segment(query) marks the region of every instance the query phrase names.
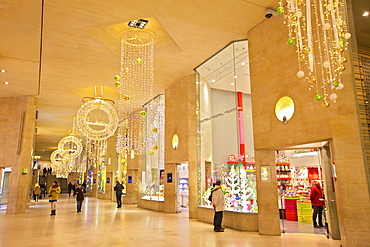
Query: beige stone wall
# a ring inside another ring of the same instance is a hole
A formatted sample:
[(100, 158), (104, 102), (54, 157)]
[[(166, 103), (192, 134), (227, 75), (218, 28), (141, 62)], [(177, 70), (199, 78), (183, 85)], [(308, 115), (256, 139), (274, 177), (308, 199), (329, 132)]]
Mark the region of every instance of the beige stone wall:
[[(188, 162), (189, 172), (189, 218), (197, 218), (197, 174), (196, 151), (196, 113), (195, 115), (196, 90), (195, 75), (189, 75), (169, 87), (165, 92), (165, 163), (173, 163)], [(175, 151), (172, 147), (172, 138), (175, 133), (179, 136), (179, 146)], [(169, 199), (174, 202), (177, 200), (169, 198), (165, 194), (165, 200)], [(173, 198), (175, 195), (171, 195)]]
[(141, 196), (141, 186), (142, 180), (141, 182), (142, 162), (142, 155), (136, 155), (133, 160), (128, 154), (127, 160), (127, 176), (132, 176), (132, 182), (131, 184), (127, 184), (126, 193), (125, 204), (138, 204), (138, 206), (140, 206)]
[[(337, 103), (332, 103), (329, 108), (322, 107), (320, 102), (314, 100), (315, 91), (308, 91), (307, 82), (303, 79), (298, 79), (296, 75), (298, 69), (296, 55), (294, 47), (286, 45), (287, 37), (287, 30), (281, 16), (277, 18), (267, 19), (248, 33), (250, 61), (254, 139), (255, 150), (277, 150), (289, 146), (326, 140), (330, 142), (332, 153), (332, 157), (336, 164), (338, 178), (336, 195), (341, 229), (341, 235), (344, 246), (364, 246), (370, 242), (370, 213), (369, 186), (365, 172), (364, 154), (359, 124), (358, 109), (354, 89), (354, 82), (350, 66), (351, 60), (346, 63), (347, 68), (342, 79), (345, 85), (344, 90), (337, 92), (338, 96)], [(284, 125), (274, 115), (275, 104), (281, 96), (289, 96), (295, 101), (295, 113), (289, 123)], [(272, 155), (270, 160), (265, 162), (269, 165), (273, 165)], [(259, 192), (258, 197), (259, 203), (264, 199)], [(260, 153), (256, 152), (256, 159), (258, 162)]]
[(103, 199), (116, 201), (114, 194), (113, 189), (115, 185), (115, 180), (114, 173), (116, 158), (116, 136), (112, 136), (107, 139), (107, 150), (105, 159), (106, 171), (106, 177), (107, 181), (109, 178), (110, 182), (106, 183), (105, 194), (97, 193), (97, 198), (99, 199)]
[[(29, 197), (33, 161), (31, 153), (33, 149), (36, 111), (35, 97), (26, 96), (21, 97), (0, 98), (0, 122), (1, 126), (0, 133), (0, 166), (5, 167), (12, 167), (12, 171), (10, 177), (10, 181), (8, 199), (7, 214), (13, 214), (24, 213), (27, 206), (27, 202)], [(21, 115), (24, 114), (23, 127), (21, 127)], [(23, 169), (27, 169), (27, 174), (22, 174)]]

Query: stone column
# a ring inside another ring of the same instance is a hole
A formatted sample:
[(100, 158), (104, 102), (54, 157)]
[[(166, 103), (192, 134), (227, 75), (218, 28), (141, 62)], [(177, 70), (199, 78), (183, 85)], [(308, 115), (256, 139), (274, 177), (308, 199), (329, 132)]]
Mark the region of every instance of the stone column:
[[(134, 169), (127, 169), (127, 178), (126, 189), (125, 204), (130, 205), (134, 204), (134, 195), (135, 197), (134, 188)], [(129, 178), (131, 178), (131, 182), (130, 180)]]
[[(165, 94), (165, 162), (165, 166), (183, 162), (188, 162), (189, 174), (189, 218), (194, 219), (198, 218), (197, 183), (197, 173), (196, 132), (196, 90), (195, 75), (189, 75), (167, 88)], [(172, 146), (172, 139), (175, 133), (179, 139), (179, 145), (175, 150)], [(168, 196), (172, 197), (172, 195), (167, 195), (165, 189), (165, 202), (168, 203)], [(172, 200), (173, 204), (170, 208), (176, 208), (176, 200)], [(165, 172), (168, 172), (166, 167)]]
[(10, 181), (8, 199), (7, 214), (13, 214), (24, 213), (26, 208), (30, 193), (30, 184), (32, 173), (32, 153), (34, 140), (34, 136), (36, 112), (35, 98), (30, 96), (24, 96), (20, 97), (13, 97), (0, 99), (0, 122), (2, 123), (0, 133), (0, 162), (0, 166), (12, 166), (12, 171), (10, 177)]
[[(164, 212), (167, 213), (177, 213), (177, 203), (178, 205), (177, 198), (177, 185), (178, 181), (177, 170), (177, 165), (172, 163), (166, 163), (165, 166), (165, 170), (164, 172), (165, 176), (163, 180), (164, 180), (164, 192), (165, 196), (164, 207)], [(167, 178), (170, 177), (168, 176), (172, 177), (172, 182), (169, 182)]]
[[(275, 159), (275, 154), (274, 150), (255, 150), (257, 183), (258, 212), (258, 219), (259, 233), (262, 235), (280, 235), (280, 224), (278, 203), (277, 186), (276, 170)], [(266, 182), (261, 182), (261, 166), (270, 166), (270, 181)]]

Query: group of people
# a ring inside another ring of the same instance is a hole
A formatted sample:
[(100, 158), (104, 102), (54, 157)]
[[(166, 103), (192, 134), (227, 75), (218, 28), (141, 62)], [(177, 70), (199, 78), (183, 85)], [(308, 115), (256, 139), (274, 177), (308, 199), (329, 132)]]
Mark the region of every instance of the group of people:
[(52, 167), (46, 168), (45, 166), (43, 169), (43, 174), (44, 176), (50, 174), (48, 175), (52, 175)]
[[(69, 182), (68, 187), (68, 195), (71, 196), (71, 192), (73, 192), (73, 196), (76, 196), (76, 191), (78, 187), (78, 183), (77, 186), (74, 182), (72, 185), (72, 182)], [(84, 181), (81, 186), (84, 188), (86, 188), (86, 182)]]
[[(68, 185), (68, 189), (69, 197), (73, 189), (73, 196), (76, 196), (77, 206), (77, 213), (81, 212), (82, 204), (84, 200), (84, 196), (86, 192), (86, 183), (76, 185), (72, 185), (71, 181)], [(56, 204), (59, 196), (58, 196), (61, 192), (60, 186), (59, 185), (57, 181), (54, 181), (51, 187), (49, 188), (48, 193), (49, 201), (51, 204), (51, 216), (56, 215)], [(42, 196), (42, 191), (41, 186), (37, 183), (36, 183), (33, 189), (33, 196), (36, 203), (40, 197), (41, 194)]]
[[(52, 186), (50, 187), (49, 192), (49, 201), (51, 204), (51, 216), (56, 215), (56, 203), (58, 199), (58, 196), (61, 192), (60, 186), (58, 185), (57, 181), (54, 181)], [(73, 188), (74, 193), (72, 194), (77, 197), (76, 198), (77, 206), (77, 213), (81, 213), (82, 203), (83, 203), (86, 191), (86, 185), (84, 182), (85, 186), (79, 184)], [(71, 192), (70, 188), (70, 185), (72, 185), (71, 181), (68, 186), (69, 197)]]
[[(72, 182), (69, 182), (68, 187), (68, 193), (70, 197), (72, 190), (73, 192), (73, 196), (76, 196), (77, 208), (77, 213), (80, 213), (84, 199), (86, 191), (86, 183), (80, 184), (72, 184)], [(50, 216), (56, 215), (56, 204), (58, 199), (58, 195), (62, 192), (61, 191), (60, 187), (57, 181), (54, 181), (51, 187), (49, 188), (48, 193), (49, 201), (51, 204), (51, 212)], [(122, 204), (122, 200), (121, 199), (122, 195), (122, 191), (124, 188), (122, 184), (120, 184), (117, 180), (114, 190), (116, 194), (117, 206), (117, 208), (121, 208)], [(37, 183), (36, 183), (34, 188), (33, 189), (33, 194), (37, 203), (39, 196), (41, 192), (41, 188), (39, 184)]]

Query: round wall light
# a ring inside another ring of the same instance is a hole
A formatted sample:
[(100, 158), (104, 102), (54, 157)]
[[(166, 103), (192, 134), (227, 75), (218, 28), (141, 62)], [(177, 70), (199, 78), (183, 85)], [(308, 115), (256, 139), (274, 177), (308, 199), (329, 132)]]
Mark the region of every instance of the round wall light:
[(290, 97), (286, 96), (284, 96), (277, 101), (275, 108), (275, 114), (277, 118), (285, 124), (290, 120), (294, 113), (294, 102)]
[(176, 150), (179, 144), (179, 138), (177, 134), (174, 134), (172, 138), (172, 145), (173, 149), (175, 149)]

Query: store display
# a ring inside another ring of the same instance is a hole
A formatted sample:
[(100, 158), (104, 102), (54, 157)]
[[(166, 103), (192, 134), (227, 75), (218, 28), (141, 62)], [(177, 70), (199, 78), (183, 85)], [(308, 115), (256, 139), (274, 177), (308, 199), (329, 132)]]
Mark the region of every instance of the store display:
[[(257, 212), (258, 210), (257, 202), (256, 181), (255, 164), (245, 162), (245, 164), (240, 163), (238, 164), (231, 164), (227, 174), (223, 182), (222, 188), (225, 194), (226, 210), (232, 211), (243, 212)], [(212, 206), (209, 197), (213, 186), (210, 186), (204, 193), (202, 198), (204, 202), (203, 206)]]
[(181, 191), (188, 190), (188, 178), (181, 178), (179, 181), (179, 190)]
[(297, 208), (297, 214), (298, 222), (307, 223), (312, 223), (312, 207), (311, 203), (306, 201), (307, 202), (298, 201), (296, 202)]
[(145, 174), (144, 183), (142, 191), (142, 198), (149, 200), (164, 201), (164, 183), (163, 179), (164, 173), (164, 126), (165, 116), (164, 95), (158, 95), (144, 105), (145, 119), (143, 125), (144, 129), (142, 142), (144, 146), (144, 150), (148, 150), (145, 154), (145, 159), (144, 163), (145, 167)]
[[(300, 151), (294, 151), (292, 158), (292, 163), (289, 162), (289, 158), (287, 156), (279, 155), (276, 156), (276, 164), (277, 180), (279, 195), (279, 207), (281, 212), (285, 212), (286, 220), (293, 221), (297, 221), (303, 223), (312, 223), (312, 206), (309, 198), (310, 192), (310, 185), (313, 180), (321, 180), (320, 170), (316, 167), (309, 167), (303, 165), (308, 161), (311, 166), (314, 161), (312, 161), (311, 157), (318, 157), (312, 154), (313, 150)], [(294, 160), (298, 157), (301, 160)], [(294, 166), (291, 164), (294, 163)]]
[(297, 213), (297, 208), (296, 203), (298, 199), (296, 198), (285, 198), (284, 201), (285, 206), (285, 210), (286, 220), (291, 221), (296, 221), (298, 220)]

